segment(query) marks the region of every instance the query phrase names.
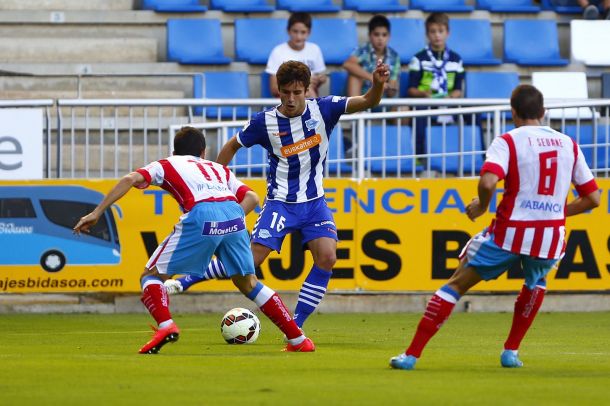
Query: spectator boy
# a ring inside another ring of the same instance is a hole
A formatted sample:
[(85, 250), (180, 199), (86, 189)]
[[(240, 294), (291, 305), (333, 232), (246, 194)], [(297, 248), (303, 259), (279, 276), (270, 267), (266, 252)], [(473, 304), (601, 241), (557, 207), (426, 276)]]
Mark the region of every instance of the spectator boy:
[(301, 62), (308, 66), (311, 72), (311, 83), (306, 97), (316, 98), (319, 94), (318, 90), (321, 85), (326, 82), (327, 78), (325, 74), (326, 68), (321, 50), (318, 45), (307, 41), (311, 32), (312, 24), (311, 16), (307, 13), (302, 12), (292, 13), (288, 21), (287, 30), (290, 38), (289, 41), (278, 45), (273, 49), (269, 57), (265, 71), (271, 75), (269, 82), (271, 94), (275, 97), (279, 97), (279, 92), (276, 77), (276, 73), (280, 65), (284, 62), (291, 60)]
[(369, 41), (354, 50), (348, 59), (344, 62), (343, 66), (349, 74), (347, 85), (347, 96), (351, 97), (363, 94), (372, 86), (373, 73), (377, 65), (377, 61), (381, 59), (383, 63), (389, 66), (390, 72), (390, 77), (385, 87), (384, 92), (384, 97), (395, 97), (398, 92), (398, 81), (400, 70), (400, 57), (396, 51), (387, 45), (390, 39), (390, 22), (385, 16), (379, 15), (375, 15), (369, 21), (368, 25)]
[[(443, 13), (431, 13), (425, 23), (428, 46), (414, 56), (409, 65), (409, 81), (408, 96), (419, 98), (444, 98), (448, 97), (457, 98), (462, 97), (462, 88), (464, 77), (464, 71), (462, 59), (457, 53), (447, 48), (446, 44), (449, 33), (449, 17)], [(425, 153), (426, 118), (416, 120), (416, 153), (421, 154)]]

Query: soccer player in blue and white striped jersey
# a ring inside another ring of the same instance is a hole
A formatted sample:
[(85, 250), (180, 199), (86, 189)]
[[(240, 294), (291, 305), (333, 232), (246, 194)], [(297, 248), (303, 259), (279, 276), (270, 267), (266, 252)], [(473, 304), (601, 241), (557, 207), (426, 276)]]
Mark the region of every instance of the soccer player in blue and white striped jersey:
[(334, 96), (306, 100), (305, 95), (310, 83), (310, 70), (304, 63), (293, 61), (283, 62), (276, 75), (281, 101), (280, 105), (254, 115), (248, 124), (223, 147), (216, 161), (226, 165), (231, 161), (239, 148), (260, 145), (267, 150), (270, 165), (266, 200), (253, 231), (251, 244), (255, 265), (259, 266), (273, 250), (279, 252), (286, 235), (298, 230), (302, 235), (303, 245), (312, 252), (314, 264), (301, 288), (294, 316), (299, 328), (320, 303), (326, 291), (336, 259), (337, 229), (331, 212), (326, 203), (322, 184), (324, 165), (328, 153), (329, 137), (342, 114), (358, 112), (374, 107), (379, 103), (389, 76), (389, 68), (379, 60), (373, 75), (373, 86), (364, 95), (347, 98)]
[[(301, 288), (293, 317), (300, 328), (324, 297), (336, 261), (337, 229), (331, 212), (326, 203), (322, 184), (324, 165), (328, 152), (329, 138), (341, 115), (365, 110), (378, 105), (389, 77), (389, 67), (379, 60), (373, 74), (373, 85), (364, 95), (346, 98), (337, 96), (309, 99), (304, 98), (310, 82), (310, 70), (304, 63), (293, 61), (283, 62), (276, 74), (280, 94), (281, 104), (253, 116), (249, 123), (222, 148), (217, 159), (219, 163), (226, 165), (231, 161), (239, 148), (259, 144), (267, 150), (270, 165), (266, 200), (253, 231), (251, 243), (255, 266), (259, 266), (273, 250), (279, 252), (286, 235), (298, 230), (302, 235), (303, 246), (312, 252), (314, 264)], [(202, 279), (182, 279), (165, 281), (169, 293), (181, 292), (200, 280), (212, 279), (223, 273), (223, 266), (214, 259)]]

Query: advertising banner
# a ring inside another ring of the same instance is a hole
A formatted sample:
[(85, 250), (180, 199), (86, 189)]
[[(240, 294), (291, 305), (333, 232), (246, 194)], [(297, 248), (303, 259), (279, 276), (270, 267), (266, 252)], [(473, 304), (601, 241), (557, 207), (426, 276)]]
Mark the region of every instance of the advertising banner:
[(17, 109), (0, 109), (0, 179), (4, 180), (31, 179), (41, 179), (43, 175), (43, 110), (27, 108)]
[[(177, 204), (169, 194), (159, 188), (133, 189), (108, 211), (89, 235), (75, 236), (71, 229), (80, 217), (90, 211), (115, 184), (115, 180), (91, 181), (71, 180), (49, 181), (0, 182), (0, 286), (0, 292), (138, 292), (140, 275), (148, 258), (160, 242), (170, 233), (181, 214)], [(459, 253), (470, 237), (490, 224), (494, 210), (472, 223), (464, 214), (465, 206), (476, 195), (477, 181), (472, 179), (395, 179), (367, 180), (329, 179), (325, 181), (326, 200), (334, 214), (339, 236), (337, 259), (329, 289), (336, 291), (433, 291), (443, 284), (457, 266)], [(559, 266), (548, 277), (548, 287), (552, 290), (577, 291), (610, 290), (610, 181), (603, 179), (598, 182), (602, 191), (601, 206), (590, 213), (568, 218), (566, 255)], [(310, 253), (302, 249), (300, 237), (296, 235), (285, 240), (280, 254), (273, 252), (257, 271), (259, 278), (276, 290), (298, 290), (313, 263)], [(515, 267), (495, 281), (480, 284), (476, 289), (484, 291), (513, 291), (521, 289), (521, 270)], [(235, 289), (229, 280), (203, 282), (193, 287), (193, 291), (231, 291)], [(266, 187), (265, 180), (246, 181), (263, 198)], [(257, 217), (258, 208), (246, 218), (251, 230)], [(501, 195), (501, 188), (490, 206), (495, 207)]]

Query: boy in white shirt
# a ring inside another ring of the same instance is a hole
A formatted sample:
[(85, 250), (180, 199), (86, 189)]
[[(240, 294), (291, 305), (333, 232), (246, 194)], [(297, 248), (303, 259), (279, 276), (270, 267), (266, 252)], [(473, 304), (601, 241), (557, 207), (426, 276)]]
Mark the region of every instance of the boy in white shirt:
[(287, 29), (290, 38), (289, 41), (278, 45), (273, 49), (269, 57), (265, 71), (271, 76), (269, 81), (271, 93), (275, 97), (279, 97), (279, 92), (275, 75), (280, 65), (284, 62), (291, 60), (301, 62), (308, 66), (311, 72), (311, 81), (308, 92), (306, 96), (312, 98), (318, 97), (318, 89), (327, 79), (325, 74), (326, 68), (321, 50), (318, 45), (307, 41), (311, 32), (312, 22), (311, 16), (308, 13), (298, 12), (292, 14), (289, 19)]

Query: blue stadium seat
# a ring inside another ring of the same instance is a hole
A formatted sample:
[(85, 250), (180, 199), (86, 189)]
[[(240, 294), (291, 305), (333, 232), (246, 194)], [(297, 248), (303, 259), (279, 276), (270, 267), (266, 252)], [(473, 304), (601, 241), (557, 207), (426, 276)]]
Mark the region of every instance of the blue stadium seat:
[(578, 4), (576, 0), (541, 0), (542, 10), (550, 10), (554, 11), (559, 14), (581, 14), (583, 11), (581, 7)]
[[(207, 72), (202, 75), (196, 75), (194, 78), (194, 83), (193, 98), (234, 99), (249, 98), (249, 93), (248, 76), (247, 72)], [(224, 119), (232, 119), (234, 107), (220, 107), (220, 117)], [(248, 108), (245, 106), (235, 108), (236, 113), (235, 118), (248, 118)], [(218, 107), (206, 107), (206, 117), (213, 119), (218, 118)], [(195, 107), (193, 113), (198, 115), (202, 114), (203, 107)]]
[(270, 76), (267, 72), (263, 71), (260, 76), (261, 82), (261, 98), (271, 98), (275, 97), (271, 94), (270, 83)]
[[(490, 99), (499, 98), (509, 99), (515, 87), (519, 85), (519, 77), (517, 72), (480, 72), (466, 71), (465, 78), (466, 87), (465, 94), (465, 98), (492, 98)], [(512, 118), (511, 112), (505, 112), (504, 115), (508, 120)], [(483, 119), (487, 119), (489, 113), (483, 113), (478, 116)]]
[(211, 9), (219, 10), (230, 13), (232, 12), (247, 13), (272, 12), (276, 9), (273, 6), (269, 5), (266, 0), (210, 0), (210, 5)]
[(405, 98), (409, 97), (408, 94), (409, 83), (410, 79), (409, 72), (407, 71), (401, 71), (400, 75), (399, 84), (399, 97), (401, 98)]
[(542, 20), (530, 19), (524, 20), (513, 19), (505, 21), (504, 40), (504, 61), (526, 66), (564, 66), (568, 64), (568, 60), (560, 58), (557, 25), (555, 20)]
[(389, 46), (399, 53), (401, 64), (408, 64), (414, 55), (426, 46), (425, 37), (426, 39), (424, 21), (421, 19), (389, 18), (391, 26), (391, 36)]
[(336, 12), (340, 11), (340, 7), (334, 5), (332, 0), (277, 0), (277, 8), (280, 10), (287, 10), (291, 12), (308, 12), (312, 13), (317, 12)]
[(326, 64), (342, 64), (349, 57), (351, 53), (357, 46), (357, 38), (356, 21), (353, 19), (345, 19), (325, 18), (323, 19), (315, 19), (312, 23), (312, 32), (309, 41), (315, 43), (321, 48), (324, 58)]
[(477, 8), (490, 11), (491, 12), (518, 13), (536, 13), (540, 12), (540, 7), (533, 4), (533, 0), (477, 0)]
[(602, 98), (610, 99), (610, 73), (603, 73), (601, 77), (602, 79)]
[(203, 12), (207, 11), (207, 7), (199, 4), (199, 0), (142, 0), (142, 9), (147, 10), (153, 10), (157, 12)]
[[(463, 139), (463, 176), (478, 175), (483, 163), (484, 152), (482, 147), (481, 133), (480, 126), (464, 126)], [(431, 147), (429, 153), (433, 154), (444, 153), (453, 153), (460, 152), (459, 127), (455, 125), (450, 125), (446, 126), (433, 126), (429, 127), (431, 139)], [(430, 158), (430, 163), (431, 169), (440, 172), (444, 171), (448, 173), (459, 174), (459, 157), (456, 155), (452, 156), (438, 156)], [(443, 127), (446, 131), (446, 135), (443, 142)], [(483, 151), (476, 154), (467, 154), (474, 151)], [(473, 164), (473, 155), (474, 157), (474, 167)]]
[(334, 71), (329, 74), (329, 79), (330, 95), (336, 95), (343, 96), (347, 95), (347, 83), (348, 73), (343, 70), (341, 71)]
[[(413, 171), (414, 165), (414, 158), (377, 159), (377, 160), (370, 159), (384, 156), (409, 155), (413, 155), (413, 140), (410, 126), (400, 126), (400, 137), (398, 131), (398, 127), (394, 125), (385, 125), (385, 138), (384, 135), (384, 127), (376, 125), (370, 127), (370, 133), (367, 128), (367, 139), (365, 149), (365, 154), (367, 159), (366, 166), (373, 173), (382, 173), (385, 165), (385, 174), (397, 174), (399, 169), (401, 173), (408, 173)], [(398, 144), (400, 141), (400, 148)]]
[(465, 75), (466, 88), (465, 95), (466, 98), (502, 98), (509, 99), (513, 90), (519, 83), (519, 77), (517, 72), (485, 72), (467, 71)]
[[(494, 56), (493, 52), (491, 24), (488, 19), (451, 19), (449, 24), (450, 26), (450, 33), (447, 43), (449, 48), (452, 49), (460, 55), (465, 65), (499, 65), (503, 62)], [(472, 40), (476, 37), (476, 41)]]
[(229, 64), (232, 60), (224, 55), (221, 33), (220, 21), (216, 19), (169, 19), (167, 22), (167, 60), (184, 64)]
[[(589, 166), (593, 169), (604, 169), (609, 167), (610, 163), (610, 146), (600, 145), (598, 144), (606, 144), (610, 138), (608, 136), (605, 125), (598, 125), (597, 130), (597, 147), (593, 146), (594, 137), (593, 136), (593, 125), (583, 125), (581, 124), (579, 132), (576, 125), (566, 125), (565, 130), (565, 134), (577, 141)], [(597, 154), (597, 164), (594, 166), (594, 153), (595, 149)]]
[(407, 11), (407, 7), (399, 3), (399, 0), (344, 0), (343, 8), (347, 10), (354, 10), (360, 12), (372, 12), (376, 13), (385, 12), (402, 12)]
[[(261, 146), (257, 144), (249, 148), (245, 148), (243, 147), (238, 150), (230, 164), (230, 168), (238, 175), (248, 175), (248, 168), (244, 167), (238, 168), (234, 168), (233, 165), (240, 165), (238, 166), (246, 165), (250, 166), (250, 174), (255, 175), (259, 175), (263, 173), (263, 166), (268, 166), (268, 155), (266, 150)], [(238, 132), (242, 128), (238, 128), (229, 130), (229, 137)]]
[(287, 27), (287, 23), (286, 19), (281, 19), (259, 18), (253, 19), (246, 18), (235, 20), (235, 48), (236, 60), (253, 64), (266, 64), (270, 53), (275, 46), (288, 40)]
[(329, 143), (329, 148), (327, 160), (329, 173), (334, 174), (352, 174), (352, 165), (346, 162), (329, 162), (332, 161), (341, 160), (346, 158), (344, 148), (343, 132), (340, 125), (337, 124), (330, 136)]
[(428, 12), (469, 12), (473, 11), (474, 7), (472, 6), (466, 5), (466, 0), (410, 0), (410, 8), (422, 10)]

